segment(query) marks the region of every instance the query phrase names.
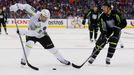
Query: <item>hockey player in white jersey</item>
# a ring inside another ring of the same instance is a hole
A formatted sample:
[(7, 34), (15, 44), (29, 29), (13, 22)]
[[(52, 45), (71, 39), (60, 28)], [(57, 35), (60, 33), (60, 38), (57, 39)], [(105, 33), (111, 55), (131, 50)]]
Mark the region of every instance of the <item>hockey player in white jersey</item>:
[[(21, 31), (22, 30), (16, 32), (19, 33), (22, 35), (26, 35), (26, 41), (25, 48), (26, 56), (28, 57), (32, 48), (33, 48), (33, 45), (37, 42), (39, 42), (42, 46), (53, 54), (61, 63), (66, 65), (70, 65), (70, 62), (64, 59), (58, 50), (55, 48), (53, 43), (51, 39), (47, 33), (46, 30), (48, 25), (48, 21), (50, 18), (50, 13), (48, 9), (44, 9), (40, 11), (42, 12), (35, 13), (33, 9), (34, 9), (34, 8), (27, 4), (22, 4), (19, 3), (15, 4), (10, 7), (10, 11), (16, 12), (18, 10), (24, 10), (29, 14), (31, 15), (30, 24), (29, 22), (28, 30), (24, 31), (25, 30)], [(26, 63), (24, 55), (23, 56), (21, 59), (21, 63), (22, 65), (26, 65)]]

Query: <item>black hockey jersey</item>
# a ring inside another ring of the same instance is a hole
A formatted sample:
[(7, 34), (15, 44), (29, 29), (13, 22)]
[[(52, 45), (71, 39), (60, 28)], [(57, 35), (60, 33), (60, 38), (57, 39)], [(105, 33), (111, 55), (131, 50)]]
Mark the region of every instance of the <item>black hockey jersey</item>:
[(110, 14), (108, 15), (102, 12), (102, 13), (99, 18), (100, 28), (101, 32), (105, 32), (109, 30), (107, 29), (111, 29), (116, 26), (117, 27), (121, 28), (122, 29), (126, 27), (127, 23), (126, 24), (126, 19), (124, 18), (123, 17), (120, 13), (115, 10), (112, 10)]
[(97, 12), (92, 11), (94, 10), (92, 9), (88, 11), (89, 12), (84, 15), (84, 20), (87, 18), (89, 22), (87, 23), (92, 24), (97, 24), (99, 14), (98, 10)]
[(0, 14), (0, 21), (6, 21), (7, 19), (6, 12), (5, 14), (3, 10)]

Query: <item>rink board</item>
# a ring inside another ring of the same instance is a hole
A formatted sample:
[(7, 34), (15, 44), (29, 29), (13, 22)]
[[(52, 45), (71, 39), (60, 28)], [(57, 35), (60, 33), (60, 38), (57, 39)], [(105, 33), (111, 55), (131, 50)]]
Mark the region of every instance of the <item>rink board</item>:
[[(75, 26), (82, 25), (81, 22), (82, 24), (82, 19), (79, 21), (77, 21), (73, 19), (50, 19), (48, 23), (48, 27), (51, 28), (74, 28)], [(17, 23), (19, 27), (23, 28), (27, 28), (29, 21), (29, 19), (17, 19)], [(9, 18), (7, 22), (7, 28), (15, 28), (16, 27), (14, 19)], [(127, 19), (127, 27), (125, 28), (134, 28), (134, 20), (132, 19)], [(89, 21), (86, 21), (86, 24), (84, 28), (88, 28), (87, 22)]]

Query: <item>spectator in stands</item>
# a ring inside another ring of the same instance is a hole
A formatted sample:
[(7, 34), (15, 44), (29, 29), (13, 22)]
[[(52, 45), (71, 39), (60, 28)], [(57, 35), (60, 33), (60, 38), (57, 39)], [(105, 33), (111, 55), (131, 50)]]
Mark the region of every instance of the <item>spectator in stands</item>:
[[(92, 1), (86, 0), (26, 0), (27, 2), (29, 4), (35, 8), (36, 8), (36, 11), (40, 11), (42, 9), (47, 7), (50, 11), (51, 9), (52, 16), (51, 14), (52, 18), (67, 18), (67, 15), (70, 13), (74, 13), (74, 15), (78, 14), (80, 17), (83, 13), (84, 14), (83, 8), (85, 10), (89, 8), (91, 4), (95, 1), (96, 3), (97, 1), (99, 5), (97, 6), (100, 6), (105, 2), (107, 1), (113, 3), (117, 6), (120, 7), (123, 12), (124, 15), (126, 15), (126, 18), (134, 18), (132, 13), (133, 11), (133, 10), (128, 8), (133, 7), (134, 10), (134, 0), (90, 0)], [(6, 9), (8, 9), (7, 11), (9, 14), (9, 6), (16, 3), (16, 1), (19, 1), (24, 2), (25, 0), (0, 0), (1, 5), (6, 6)], [(22, 15), (24, 17), (28, 18), (27, 17), (25, 14), (26, 13), (21, 12), (19, 12), (23, 14)], [(54, 9), (56, 8), (54, 7), (58, 8), (58, 11)], [(8, 17), (10, 17), (13, 15), (8, 15)]]

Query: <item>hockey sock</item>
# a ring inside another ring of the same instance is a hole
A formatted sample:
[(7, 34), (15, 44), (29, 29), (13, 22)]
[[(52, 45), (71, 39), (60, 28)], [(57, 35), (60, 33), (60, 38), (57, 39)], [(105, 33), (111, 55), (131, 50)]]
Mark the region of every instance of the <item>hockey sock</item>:
[(97, 38), (98, 33), (95, 29), (94, 36), (95, 41)]
[(107, 57), (108, 57), (112, 58), (114, 53), (115, 53), (115, 50), (117, 46), (119, 39), (119, 37), (113, 36), (111, 38), (110, 36), (109, 43), (109, 47)]
[[(34, 44), (34, 42), (33, 41), (29, 41), (27, 42), (26, 43), (25, 48), (26, 56), (28, 57), (32, 48)], [(25, 59), (24, 53), (22, 59)]]
[(115, 53), (115, 49), (113, 48), (109, 48), (108, 50), (107, 57), (112, 58), (114, 53)]
[(52, 48), (47, 50), (52, 53), (58, 60), (63, 61), (64, 61), (64, 59), (57, 49), (56, 48)]
[(93, 31), (90, 31), (90, 41), (92, 39), (93, 35)]

